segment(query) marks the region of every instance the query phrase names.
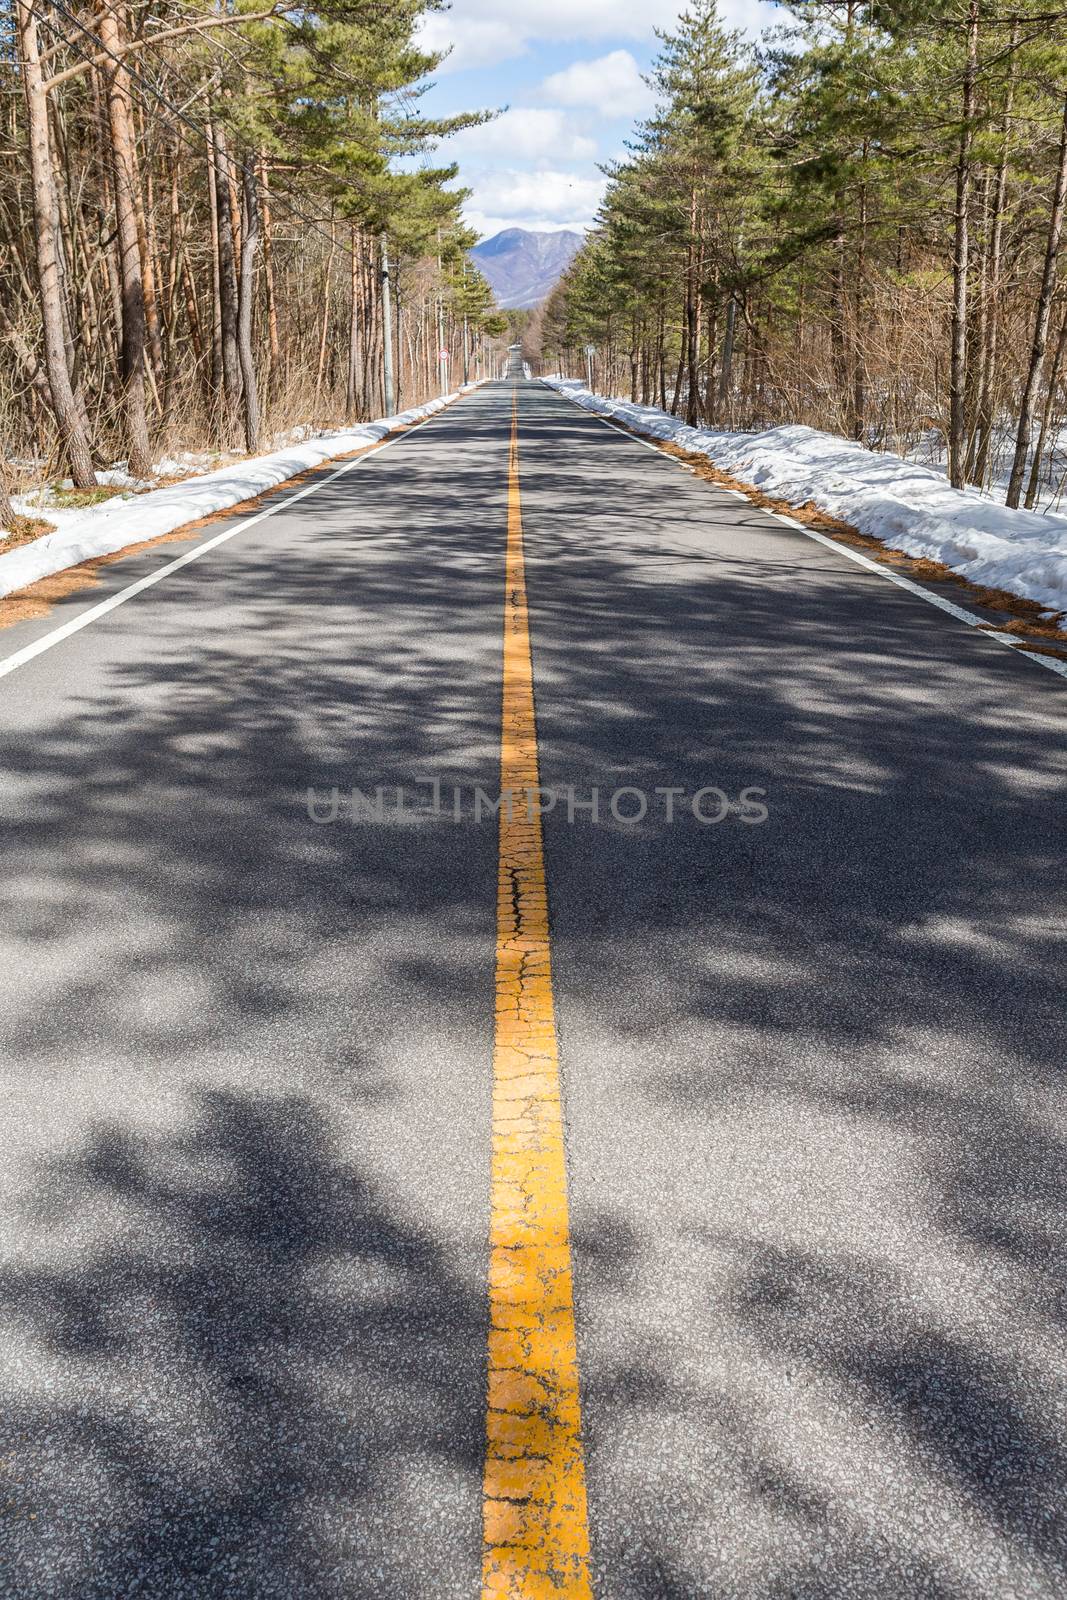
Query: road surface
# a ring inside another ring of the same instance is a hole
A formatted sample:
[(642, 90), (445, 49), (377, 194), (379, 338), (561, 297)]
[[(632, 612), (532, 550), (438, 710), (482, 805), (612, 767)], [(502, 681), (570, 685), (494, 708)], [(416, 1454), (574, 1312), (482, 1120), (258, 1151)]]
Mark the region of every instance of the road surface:
[[(58, 640), (54, 632), (183, 553), (173, 542), (127, 558), (49, 612), (0, 632), (0, 658), (52, 641), (0, 680), (4, 858), (0, 1014), (4, 1071), (0, 1594), (33, 1600), (195, 1596), (436, 1600), (496, 1594), (630, 1600), (1061, 1600), (1067, 1589), (1067, 1148), (1063, 682), (531, 383), (492, 383), (289, 506), (281, 489), (272, 514)], [(536, 1135), (501, 1105), (534, 1035)], [(504, 772), (543, 791), (508, 827), (493, 810)], [(516, 1301), (496, 1263), (542, 1263)], [(533, 1325), (522, 1358), (499, 1353), (519, 1315)], [(499, 1376), (542, 1397), (486, 1405)]]

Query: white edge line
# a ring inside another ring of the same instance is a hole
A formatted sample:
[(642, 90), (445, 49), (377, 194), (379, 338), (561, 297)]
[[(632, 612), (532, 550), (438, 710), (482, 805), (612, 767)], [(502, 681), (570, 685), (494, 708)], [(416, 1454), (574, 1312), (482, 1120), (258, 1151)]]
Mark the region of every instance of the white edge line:
[[(1022, 656), (1067, 680), (1067, 662), (1029, 651), (1010, 642), (1008, 638), (982, 626), (979, 618), (877, 562), (805, 526), (789, 516), (756, 506), (767, 515), (909, 592), (978, 631), (979, 636), (1010, 650), (1014, 656)], [(668, 455), (655, 442), (641, 437), (596, 412), (580, 405), (564, 392), (545, 384), (550, 392), (570, 401), (578, 409), (630, 440), (647, 448), (672, 465), (684, 467), (683, 463)], [(752, 503), (741, 491), (726, 489), (726, 493), (732, 494)]]
[[(208, 539), (57, 628), (0, 661), (0, 678), (6, 676), (150, 587), (268, 517), (286, 509), (350, 471), (362, 466), (395, 444), (403, 441), (441, 415), (449, 407), (442, 407), (417, 423), (363, 451), (321, 479), (291, 495), (278, 504), (269, 507)], [(277, 492), (278, 485), (261, 493)]]

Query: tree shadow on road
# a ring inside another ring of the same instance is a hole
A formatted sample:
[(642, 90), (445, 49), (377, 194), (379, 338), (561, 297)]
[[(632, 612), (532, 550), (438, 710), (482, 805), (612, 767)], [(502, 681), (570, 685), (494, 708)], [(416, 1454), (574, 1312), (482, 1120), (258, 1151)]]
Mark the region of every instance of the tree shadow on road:
[[(201, 1092), (190, 1121), (170, 1137), (140, 1137), (117, 1125), (96, 1127), (83, 1150), (45, 1166), (25, 1220), (44, 1244), (51, 1236), (62, 1248), (47, 1265), (8, 1268), (0, 1277), (4, 1321), (18, 1333), (24, 1398), (6, 1410), (5, 1593), (38, 1596), (373, 1596), (465, 1593), (481, 1547), (477, 1489), (483, 1449), (485, 1312), (482, 1299), (454, 1276), (445, 1250), (396, 1212), (305, 1098)], [(63, 1259), (72, 1230), (94, 1230), (94, 1250)]]
[(506, 445), (470, 422), (471, 471), (448, 521), (437, 471), (414, 469), (403, 493), (380, 466), (332, 485), (227, 547), (233, 559), (198, 562), (78, 636), (80, 677), (34, 691), (31, 674), (63, 665), (60, 650), (5, 682), (2, 1046), (8, 1126), (3, 1277), (5, 1482), (15, 1506), (4, 1525), (1, 1593), (78, 1600), (123, 1596), (436, 1597), (474, 1593), (481, 1561), (480, 1493), (485, 1421), (485, 1269), (496, 832), (434, 820), (318, 826), (308, 815), (306, 792), (474, 775), (490, 785), (497, 768)]
[(1038, 1597), (1056, 1600), (1067, 1590), (1064, 1423), (1067, 1412), (1067, 1147), (1064, 1092), (1067, 897), (1062, 816), (1067, 783), (1061, 682), (934, 615), (915, 600), (597, 429), (593, 473), (589, 422), (566, 413), (522, 458), (543, 783), (606, 796), (619, 786), (766, 790), (766, 825), (666, 823), (660, 801), (634, 826), (549, 816), (546, 839), (568, 1110), (595, 1552), (611, 1600), (787, 1600)]
[[(1048, 736), (1052, 681), (974, 641), (919, 630), (905, 595), (839, 609), (806, 541), (765, 554), (766, 521), (743, 511), (735, 551), (679, 558), (673, 536), (700, 536), (699, 517), (662, 485), (566, 474), (571, 424), (561, 425), (546, 456), (522, 454), (544, 781), (766, 787), (772, 819), (758, 829), (573, 828), (549, 818), (548, 855), (575, 1211), (579, 1331), (599, 1600), (1059, 1599), (1067, 1589), (1063, 1544), (1064, 1210), (1061, 751)], [(140, 653), (117, 653), (54, 716), (28, 698), (5, 728), (8, 789), (3, 1015), (11, 1078), (14, 1245), (0, 1291), (11, 1324), (14, 1517), (7, 1525), (9, 1593), (83, 1600), (126, 1594), (433, 1597), (476, 1593), (484, 1390), (484, 1218), (495, 873), (495, 830), (440, 822), (318, 828), (305, 813), (306, 787), (496, 777), (505, 480), (473, 421), (469, 470), (452, 486), (415, 472), (403, 497), (370, 470), (359, 479), (365, 526), (340, 485), (309, 499), (299, 561), (264, 537), (239, 568), (195, 566), (137, 600), (148, 625)]]

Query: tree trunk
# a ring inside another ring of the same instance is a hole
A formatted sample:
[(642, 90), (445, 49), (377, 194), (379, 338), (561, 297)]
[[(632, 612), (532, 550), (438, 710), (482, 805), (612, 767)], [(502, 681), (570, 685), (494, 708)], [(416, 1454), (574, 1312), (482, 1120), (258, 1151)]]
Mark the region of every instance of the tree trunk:
[(260, 167), (260, 179), (262, 198), (262, 224), (266, 301), (271, 372), (277, 367), (281, 355), (275, 289), (272, 215), (267, 164), (263, 161)]
[(8, 482), (6, 465), (2, 454), (0, 454), (0, 529), (10, 532), (14, 530), (17, 515), (11, 502)]
[[(236, 158), (226, 155), (225, 168), (229, 198), (229, 211), (232, 233), (233, 258), (238, 270), (242, 252), (242, 226), (243, 204), (240, 177)], [(225, 130), (222, 130), (223, 148), (225, 153)]]
[(1037, 441), (1033, 453), (1025, 501), (1026, 509), (1033, 509), (1036, 501), (1039, 482), (1041, 462), (1047, 441), (1058, 382), (1064, 355), (1067, 350), (1067, 309), (1061, 323), (1048, 381)]
[(687, 339), (682, 337), (678, 366), (675, 379), (670, 409), (670, 413), (673, 417), (678, 415), (679, 403), (685, 371), (687, 352)]
[(708, 354), (704, 380), (703, 414), (707, 424), (715, 422), (717, 414), (718, 356), (718, 333), (721, 298), (718, 267), (714, 272), (707, 324), (707, 348)]
[(162, 322), (165, 345), (164, 370), (164, 430), (173, 420), (177, 392), (178, 360), (179, 285), (182, 247), (184, 240), (180, 203), (178, 150), (173, 146), (169, 148), (170, 178), (168, 193), (168, 247), (163, 292)]
[[(867, 418), (866, 354), (862, 335), (868, 223), (868, 202), (867, 185), (865, 180), (860, 183), (859, 198), (859, 230), (855, 269), (852, 354), (853, 361), (850, 433), (855, 440), (862, 440), (865, 436)], [(867, 161), (868, 146), (864, 141), (864, 165)]]
[(42, 319), (45, 365), (52, 410), (75, 484), (79, 489), (97, 486), (88, 436), (75, 398), (66, 359), (61, 279), (54, 225), (56, 205), (46, 102), (35, 15), (24, 0), (17, 0), (17, 15), (28, 123), (30, 165), (34, 218), (34, 245)]
[(730, 390), (735, 339), (737, 303), (736, 296), (732, 292), (727, 307), (718, 394), (719, 421), (723, 420)]
[(1019, 39), (1019, 19), (1014, 18), (1011, 27), (1009, 71), (1001, 129), (1003, 141), (997, 167), (994, 191), (992, 227), (989, 247), (988, 290), (990, 303), (986, 321), (986, 346), (982, 367), (982, 381), (978, 402), (977, 441), (971, 479), (980, 485), (985, 482), (993, 431), (993, 408), (997, 385), (999, 357), (999, 326), (1004, 218), (1007, 182), (1008, 154), (1016, 76), (1016, 57)]
[[(147, 376), (158, 386), (165, 382), (165, 373), (158, 289), (157, 256), (154, 221), (155, 211), (153, 176), (150, 159), (144, 167), (144, 198), (142, 203), (140, 184), (135, 189), (135, 210), (142, 258), (145, 313), (150, 364)], [(137, 117), (135, 108), (134, 127), (135, 135), (144, 141), (145, 121), (143, 111)], [(136, 163), (136, 144), (133, 156)]]
[(636, 315), (631, 315), (629, 356), (630, 376), (630, 395), (631, 403), (637, 404), (639, 391), (640, 353), (637, 320)]
[(369, 417), (374, 415), (374, 405), (371, 376), (372, 370), (372, 354), (375, 337), (376, 317), (373, 283), (373, 248), (368, 235), (362, 241), (360, 268), (361, 293), (360, 298), (363, 337), (361, 343), (361, 408), (364, 415)]
[(1020, 406), (1014, 455), (1005, 503), (1012, 508), (1018, 508), (1032, 425), (1034, 404), (1039, 387), (1044, 363), (1049, 323), (1055, 286), (1067, 183), (1067, 95), (1064, 99), (1057, 169), (1028, 371)]
[(384, 413), (387, 417), (394, 415), (395, 399), (392, 336), (392, 291), (387, 236), (383, 232), (380, 243), (381, 305), (383, 345), (383, 391)]
[(214, 404), (218, 405), (218, 398), (223, 390), (221, 300), (221, 259), (219, 245), (217, 162), (213, 125), (209, 118), (206, 128), (208, 159), (209, 230), (212, 267), (212, 350), (211, 379)]
[(238, 341), (238, 314), (236, 269), (233, 240), (234, 236), (229, 175), (230, 164), (224, 130), (216, 125), (214, 132), (216, 159), (216, 177), (215, 182), (218, 223), (217, 230), (219, 277), (219, 311), (223, 390), (223, 430), (229, 443), (240, 408), (242, 390)]
[(685, 307), (685, 356), (688, 379), (685, 421), (689, 427), (698, 427), (700, 418), (699, 366), (699, 330), (700, 320), (698, 274), (698, 212), (696, 190), (694, 186), (691, 190), (689, 223), (690, 235), (687, 259)]
[(953, 488), (963, 488), (966, 475), (966, 434), (967, 314), (969, 262), (969, 213), (979, 15), (978, 0), (969, 0), (967, 27), (967, 54), (963, 77), (962, 116), (956, 177), (950, 379), (950, 415), (948, 449), (949, 478)]
[(108, 343), (113, 346), (111, 363), (106, 372), (117, 371), (119, 366), (122, 311), (119, 272), (109, 209), (110, 185), (108, 179), (110, 138), (107, 128), (101, 74), (94, 72), (89, 76), (92, 101), (93, 159), (101, 177), (96, 208), (98, 247), (101, 255), (111, 313), (108, 331)]
[(981, 397), (985, 387), (985, 367), (988, 351), (990, 232), (992, 178), (988, 170), (982, 176), (980, 209), (982, 246), (979, 265), (977, 291), (971, 298), (969, 317), (968, 348), (971, 354), (968, 362), (966, 411), (968, 431), (965, 477), (968, 482), (973, 482), (978, 445)]
[(358, 231), (354, 222), (350, 228), (350, 287), (349, 332), (346, 387), (346, 418), (351, 421), (355, 419), (357, 402), (357, 369), (359, 338), (359, 320), (358, 313), (359, 295), (358, 272)]
[(242, 167), (243, 216), (237, 339), (243, 391), (246, 448), (250, 454), (256, 454), (260, 447), (260, 410), (252, 340), (252, 315), (255, 290), (255, 261), (260, 236), (258, 203), (253, 157), (246, 155)]
[(395, 394), (394, 403), (396, 414), (403, 410), (404, 395), (403, 376), (403, 334), (405, 319), (403, 304), (398, 287), (393, 290), (395, 324), (393, 334), (394, 367), (395, 375)]
[(203, 362), (207, 353), (205, 347), (193, 276), (188, 254), (183, 241), (181, 252), (181, 273), (187, 318), (195, 356), (198, 362)]
[[(73, 201), (69, 179), (69, 161), (62, 119), (52, 98), (47, 96), (53, 160), (54, 224), (60, 280), (67, 368), (85, 431), (89, 433), (88, 419), (81, 390), (81, 370), (88, 347), (87, 341), (75, 338), (75, 325), (80, 330), (83, 323), (80, 306), (82, 283), (77, 254), (77, 224), (78, 210)], [(70, 309), (72, 298), (78, 313), (72, 324)]]
[(835, 197), (835, 235), (833, 241), (830, 274), (830, 323), (831, 357), (836, 396), (838, 425), (847, 429), (847, 418), (850, 407), (850, 391), (845, 324), (845, 231), (842, 213), (843, 197), (839, 192)]
[(335, 224), (331, 221), (330, 247), (326, 263), (324, 287), (322, 301), (322, 318), (316, 374), (315, 397), (315, 408), (317, 414), (322, 389), (328, 345), (332, 268), (336, 250)]
[[(140, 241), (136, 212), (137, 181), (131, 106), (127, 73), (116, 64), (106, 76), (106, 97), (110, 134), (122, 300), (121, 374), (129, 459), (128, 470), (136, 478), (148, 478), (152, 472), (145, 400), (145, 354), (147, 330)], [(113, 55), (121, 53), (122, 41), (117, 9), (105, 2), (97, 11), (97, 26), (102, 47)]]

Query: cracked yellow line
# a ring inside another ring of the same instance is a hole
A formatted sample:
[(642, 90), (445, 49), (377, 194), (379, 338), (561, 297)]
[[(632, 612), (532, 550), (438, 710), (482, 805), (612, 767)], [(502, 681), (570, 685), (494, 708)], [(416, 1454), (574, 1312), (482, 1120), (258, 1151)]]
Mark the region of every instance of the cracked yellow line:
[(500, 811), (492, 1145), (487, 1441), (484, 1487), (483, 1596), (525, 1600), (591, 1600), (587, 1520), (557, 1044), (552, 994), (547, 901), (540, 815), (527, 796), (538, 792), (538, 760), (518, 469), (518, 397), (513, 404), (509, 466), (500, 791), (515, 798)]

